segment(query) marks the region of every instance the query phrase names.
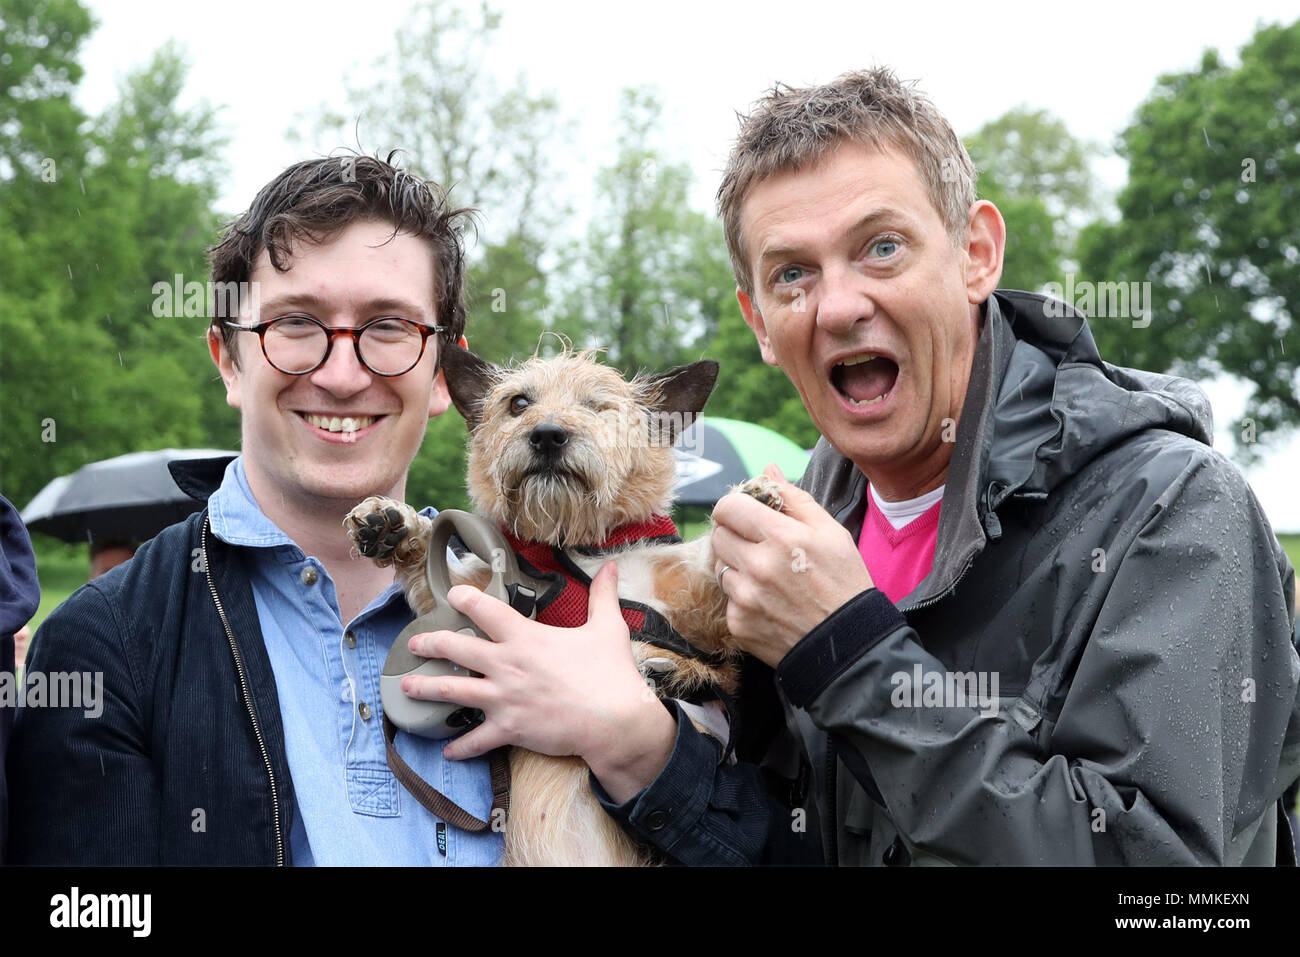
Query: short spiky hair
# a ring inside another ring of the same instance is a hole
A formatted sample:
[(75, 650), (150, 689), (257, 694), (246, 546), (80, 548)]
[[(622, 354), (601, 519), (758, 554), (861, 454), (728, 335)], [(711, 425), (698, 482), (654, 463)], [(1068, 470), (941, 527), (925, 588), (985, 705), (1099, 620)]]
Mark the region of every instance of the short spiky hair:
[[(247, 211), (229, 224), (220, 241), (208, 250), (213, 283), (246, 283), (259, 254), (265, 249), (275, 270), (288, 270), (289, 248), (294, 241), (322, 242), (355, 222), (373, 219), (390, 223), (395, 231), (413, 234), (428, 241), (435, 256), (435, 288), (433, 292), (438, 324), (449, 328), (438, 336), (444, 345), (457, 343), (465, 328), (466, 312), (464, 284), (465, 260), (462, 235), (466, 225), (472, 225), (475, 209), (450, 207), (445, 189), (393, 165), (394, 151), (386, 159), (353, 154), (303, 161), (289, 167), (261, 190)], [(237, 319), (218, 308), (211, 323), (220, 328), (233, 358), (235, 330), (222, 326), (222, 319)]]
[(880, 149), (895, 147), (913, 160), (951, 239), (957, 244), (968, 224), (970, 208), (975, 201), (975, 170), (966, 150), (948, 123), (924, 94), (899, 81), (891, 69), (880, 68), (843, 74), (828, 85), (800, 89), (778, 84), (742, 119), (739, 133), (728, 160), (716, 199), (738, 285), (752, 299), (753, 283), (741, 232), (741, 214), (745, 200), (755, 185), (774, 174), (796, 171), (816, 163), (842, 142), (850, 141)]

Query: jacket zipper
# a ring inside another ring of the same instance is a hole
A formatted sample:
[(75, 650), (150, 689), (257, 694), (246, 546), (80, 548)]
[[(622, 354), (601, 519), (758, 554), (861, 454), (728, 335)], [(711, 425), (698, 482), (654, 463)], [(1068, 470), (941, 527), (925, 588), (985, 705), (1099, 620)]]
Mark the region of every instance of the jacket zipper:
[(905, 613), (929, 607), (951, 596), (974, 563), (978, 553), (968, 560), (952, 583), (941, 593), (929, 599), (898, 610)]
[(213, 580), (208, 558), (207, 537), (209, 519), (205, 517), (201, 537), (203, 565), (207, 582), (225, 632), (235, 662), (243, 697), (269, 778), (273, 807), (273, 821), (275, 837), (275, 863), (277, 867), (284, 865), (284, 858), (278, 792), (273, 769), (251, 698), (241, 656)]

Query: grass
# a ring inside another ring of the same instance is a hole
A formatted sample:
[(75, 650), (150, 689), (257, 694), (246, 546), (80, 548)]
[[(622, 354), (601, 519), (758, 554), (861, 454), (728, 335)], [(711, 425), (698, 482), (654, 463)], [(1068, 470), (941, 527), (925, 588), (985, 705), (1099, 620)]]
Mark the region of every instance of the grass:
[(89, 549), (87, 544), (70, 545), (45, 535), (34, 535), (33, 543), (41, 592), (41, 601), (35, 616), (29, 625), (33, 634), (47, 615), (86, 581), (89, 567)]
[(1295, 568), (1300, 569), (1300, 534), (1278, 534), (1278, 538), (1287, 554), (1294, 569)]
[(684, 541), (690, 541), (708, 533), (711, 527), (709, 517), (712, 510), (704, 507), (685, 506), (674, 509), (673, 518), (680, 535)]

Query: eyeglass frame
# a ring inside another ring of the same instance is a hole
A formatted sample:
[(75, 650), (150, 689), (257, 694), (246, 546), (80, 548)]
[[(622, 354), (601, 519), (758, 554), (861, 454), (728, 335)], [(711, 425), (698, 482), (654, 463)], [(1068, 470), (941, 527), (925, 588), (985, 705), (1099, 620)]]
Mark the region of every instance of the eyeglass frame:
[[(278, 372), (288, 375), (307, 375), (320, 369), (329, 359), (335, 340), (340, 337), (347, 337), (351, 339), (358, 363), (371, 374), (387, 378), (394, 378), (410, 372), (422, 360), (429, 337), (448, 331), (448, 326), (424, 324), (402, 316), (378, 316), (356, 327), (331, 327), (312, 316), (301, 313), (289, 313), (256, 324), (246, 325), (226, 319), (221, 321), (224, 326), (237, 330), (257, 333), (264, 358)], [(282, 369), (271, 360), (265, 346), (265, 332), (276, 322), (289, 318), (306, 319), (325, 331), (327, 335), (327, 345), (323, 356), (316, 365), (300, 372), (290, 372)], [(379, 322), (397, 319), (416, 327), (421, 332), (421, 346), (419, 355), (409, 367), (398, 373), (383, 373), (372, 368), (363, 358), (360, 351), (360, 336), (369, 327)]]

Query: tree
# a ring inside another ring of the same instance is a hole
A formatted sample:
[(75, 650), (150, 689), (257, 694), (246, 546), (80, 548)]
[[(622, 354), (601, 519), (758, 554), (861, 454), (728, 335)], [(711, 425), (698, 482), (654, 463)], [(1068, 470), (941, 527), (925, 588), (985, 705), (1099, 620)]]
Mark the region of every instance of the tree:
[(607, 349), (608, 360), (627, 374), (664, 368), (696, 359), (717, 333), (724, 300), (735, 287), (720, 228), (715, 219), (692, 209), (687, 198), (691, 177), (686, 165), (671, 163), (649, 144), (655, 140), (662, 107), (648, 90), (625, 90), (621, 93), (617, 159), (597, 175), (596, 212), (579, 256), (581, 265), (565, 298), (564, 329), (585, 343)]
[(209, 276), (205, 249), (219, 236), (220, 219), (214, 210), (227, 138), (218, 128), (216, 110), (204, 102), (190, 109), (179, 108), (187, 71), (183, 50), (172, 41), (155, 52), (147, 63), (123, 79), (118, 99), (96, 123), (95, 141), (103, 159), (96, 168), (89, 199), (111, 210), (122, 232), (120, 258), (114, 273), (109, 329), (121, 351), (120, 367), (128, 370), (132, 389), (148, 384), (154, 418), (150, 438), (160, 442), (170, 432), (170, 444), (234, 447), (239, 437), (239, 414), (227, 406), (203, 340), (210, 317), (184, 314), (162, 307), (162, 301), (176, 298), (159, 293), (160, 286), (206, 282)]
[(1007, 224), (1007, 246), (1001, 287), (1034, 291), (1061, 279), (1064, 262), (1071, 257), (1078, 224), (1096, 214), (1097, 199), (1090, 164), (1099, 151), (1095, 146), (1072, 137), (1064, 123), (1046, 111), (1020, 106), (983, 126), (964, 141), (978, 172), (977, 194), (997, 206)]
[(964, 142), (982, 178), (989, 175), (1007, 195), (1040, 198), (1050, 215), (1060, 220), (1096, 214), (1097, 191), (1090, 164), (1100, 151), (1096, 145), (1078, 139), (1071, 134), (1064, 122), (1045, 110), (1020, 106), (985, 124)]
[(1204, 378), (1224, 372), (1244, 378), (1254, 387), (1238, 439), (1244, 457), (1253, 457), (1252, 442), (1300, 424), (1300, 401), (1296, 398), (1300, 343), (1295, 336), (1294, 317), (1300, 302), (1300, 221), (1295, 214), (1300, 178), (1300, 23), (1262, 27), (1242, 49), (1240, 66), (1229, 67), (1214, 50), (1207, 50), (1196, 70), (1163, 76), (1120, 139), (1119, 151), (1129, 162), (1128, 182), (1118, 198), (1119, 221), (1093, 223), (1079, 239), (1083, 272), (1094, 282), (1149, 283), (1152, 315), (1146, 326), (1125, 321), (1095, 322), (1092, 329), (1104, 356), (1122, 364)]
[(0, 1), (6, 56), (0, 58), (0, 118), (0, 344), (0, 421), (0, 479), (5, 493), (21, 505), (51, 478), (99, 458), (168, 445), (196, 445), (212, 433), (204, 418), (227, 411), (213, 387), (201, 338), (203, 318), (190, 329), (178, 318), (158, 318), (152, 310), (154, 280), (179, 273), (197, 281), (206, 278), (203, 250), (216, 230), (211, 208), (216, 170), (209, 160), (219, 145), (210, 114), (181, 112), (175, 104), (185, 79), (180, 52), (166, 48), (124, 82), (117, 103), (95, 122), (74, 107), (70, 96), (80, 76), (75, 55), (92, 22), (77, 2)]

